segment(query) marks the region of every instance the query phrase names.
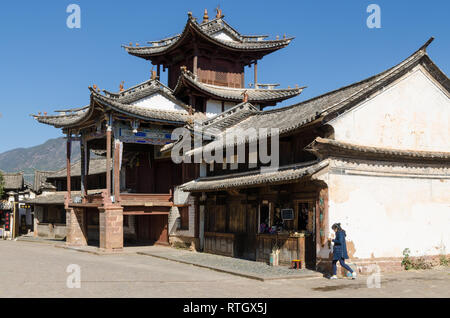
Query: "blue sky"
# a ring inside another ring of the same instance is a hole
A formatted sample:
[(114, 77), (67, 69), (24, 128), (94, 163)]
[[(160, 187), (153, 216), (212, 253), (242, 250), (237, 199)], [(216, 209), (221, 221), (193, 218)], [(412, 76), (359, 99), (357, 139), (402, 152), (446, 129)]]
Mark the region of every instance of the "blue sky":
[[(151, 66), (149, 62), (128, 55), (120, 46), (130, 42), (143, 44), (147, 41), (160, 39), (181, 32), (187, 19), (187, 12), (191, 11), (200, 20), (206, 7), (212, 16), (219, 3), (227, 21), (243, 34), (269, 34), (273, 39), (277, 35), (295, 36), (295, 40), (286, 48), (265, 57), (258, 66), (259, 83), (280, 83), (282, 87), (298, 85), (308, 87), (301, 95), (282, 104), (289, 105), (362, 79), (382, 71), (401, 61), (422, 45), (431, 35), (436, 38), (428, 50), (429, 55), (446, 74), (450, 74), (450, 1), (360, 0), (337, 1), (333, 0), (310, 1), (198, 0), (143, 1), (139, 0), (27, 1), (3, 2), (0, 14), (0, 87), (2, 94), (0, 102), (0, 153), (14, 148), (34, 146), (54, 137), (62, 136), (61, 130), (35, 122), (28, 114), (82, 106), (89, 104), (89, 85), (96, 84), (102, 89), (117, 91), (122, 80), (127, 88), (149, 78)], [(81, 6), (81, 29), (68, 29), (66, 8), (71, 2)], [(366, 7), (373, 2), (381, 7), (381, 29), (368, 29)], [(252, 82), (253, 70), (247, 70), (246, 83)]]

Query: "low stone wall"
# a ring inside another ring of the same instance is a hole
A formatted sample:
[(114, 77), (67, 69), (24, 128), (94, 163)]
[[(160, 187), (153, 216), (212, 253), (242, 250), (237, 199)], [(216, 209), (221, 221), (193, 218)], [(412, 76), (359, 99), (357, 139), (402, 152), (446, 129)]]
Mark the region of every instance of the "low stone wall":
[[(350, 259), (346, 260), (346, 264), (348, 264), (353, 270), (357, 269), (357, 273), (364, 274), (370, 274), (378, 271), (383, 272), (394, 272), (401, 271), (405, 270), (401, 263), (402, 263), (403, 258), (375, 258), (371, 259)], [(426, 255), (428, 256), (414, 257), (410, 257), (411, 260), (416, 261), (420, 258), (424, 261), (431, 266), (440, 266), (440, 260), (443, 255)], [(331, 266), (332, 261), (329, 259), (322, 259), (318, 258), (316, 264), (317, 262), (317, 270), (324, 273), (331, 273), (332, 265)], [(345, 276), (345, 271), (338, 262), (337, 265), (337, 276)], [(446, 254), (446, 258), (450, 261), (450, 254)]]
[(170, 236), (169, 239), (169, 244), (173, 247), (179, 247), (188, 248), (192, 250), (199, 251), (200, 251), (199, 243), (199, 239), (197, 238), (192, 237), (174, 236)]
[(38, 237), (54, 239), (64, 239), (66, 236), (66, 224), (45, 223), (41, 223), (37, 225), (37, 233)]

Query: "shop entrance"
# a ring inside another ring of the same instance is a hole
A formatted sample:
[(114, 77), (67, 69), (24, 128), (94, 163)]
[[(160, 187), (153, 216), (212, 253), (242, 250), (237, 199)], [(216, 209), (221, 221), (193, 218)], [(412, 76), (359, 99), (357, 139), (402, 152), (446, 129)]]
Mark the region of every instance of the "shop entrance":
[(303, 232), (307, 234), (305, 237), (305, 262), (307, 268), (315, 270), (316, 264), (316, 211), (315, 207), (314, 200), (303, 200), (299, 201), (296, 201), (296, 207), (298, 216), (297, 221), (298, 222), (297, 227), (299, 232)]

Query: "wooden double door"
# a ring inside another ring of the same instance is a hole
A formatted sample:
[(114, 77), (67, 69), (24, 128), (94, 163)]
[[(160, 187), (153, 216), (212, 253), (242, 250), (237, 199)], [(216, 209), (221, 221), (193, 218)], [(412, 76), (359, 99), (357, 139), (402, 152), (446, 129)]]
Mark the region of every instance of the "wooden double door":
[(160, 215), (138, 215), (136, 218), (136, 228), (137, 240), (142, 243), (157, 244), (168, 244), (168, 215), (162, 214)]

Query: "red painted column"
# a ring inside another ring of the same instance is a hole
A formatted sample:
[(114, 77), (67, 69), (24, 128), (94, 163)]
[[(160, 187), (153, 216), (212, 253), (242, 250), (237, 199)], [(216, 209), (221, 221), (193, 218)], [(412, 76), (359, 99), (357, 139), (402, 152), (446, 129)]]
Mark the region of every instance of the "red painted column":
[(108, 127), (106, 134), (106, 155), (107, 153), (106, 159), (107, 157), (106, 164), (106, 182), (107, 194), (109, 198), (111, 195), (111, 127)]
[(66, 151), (66, 160), (67, 180), (67, 189), (68, 201), (71, 202), (71, 134), (70, 129), (67, 134)]

